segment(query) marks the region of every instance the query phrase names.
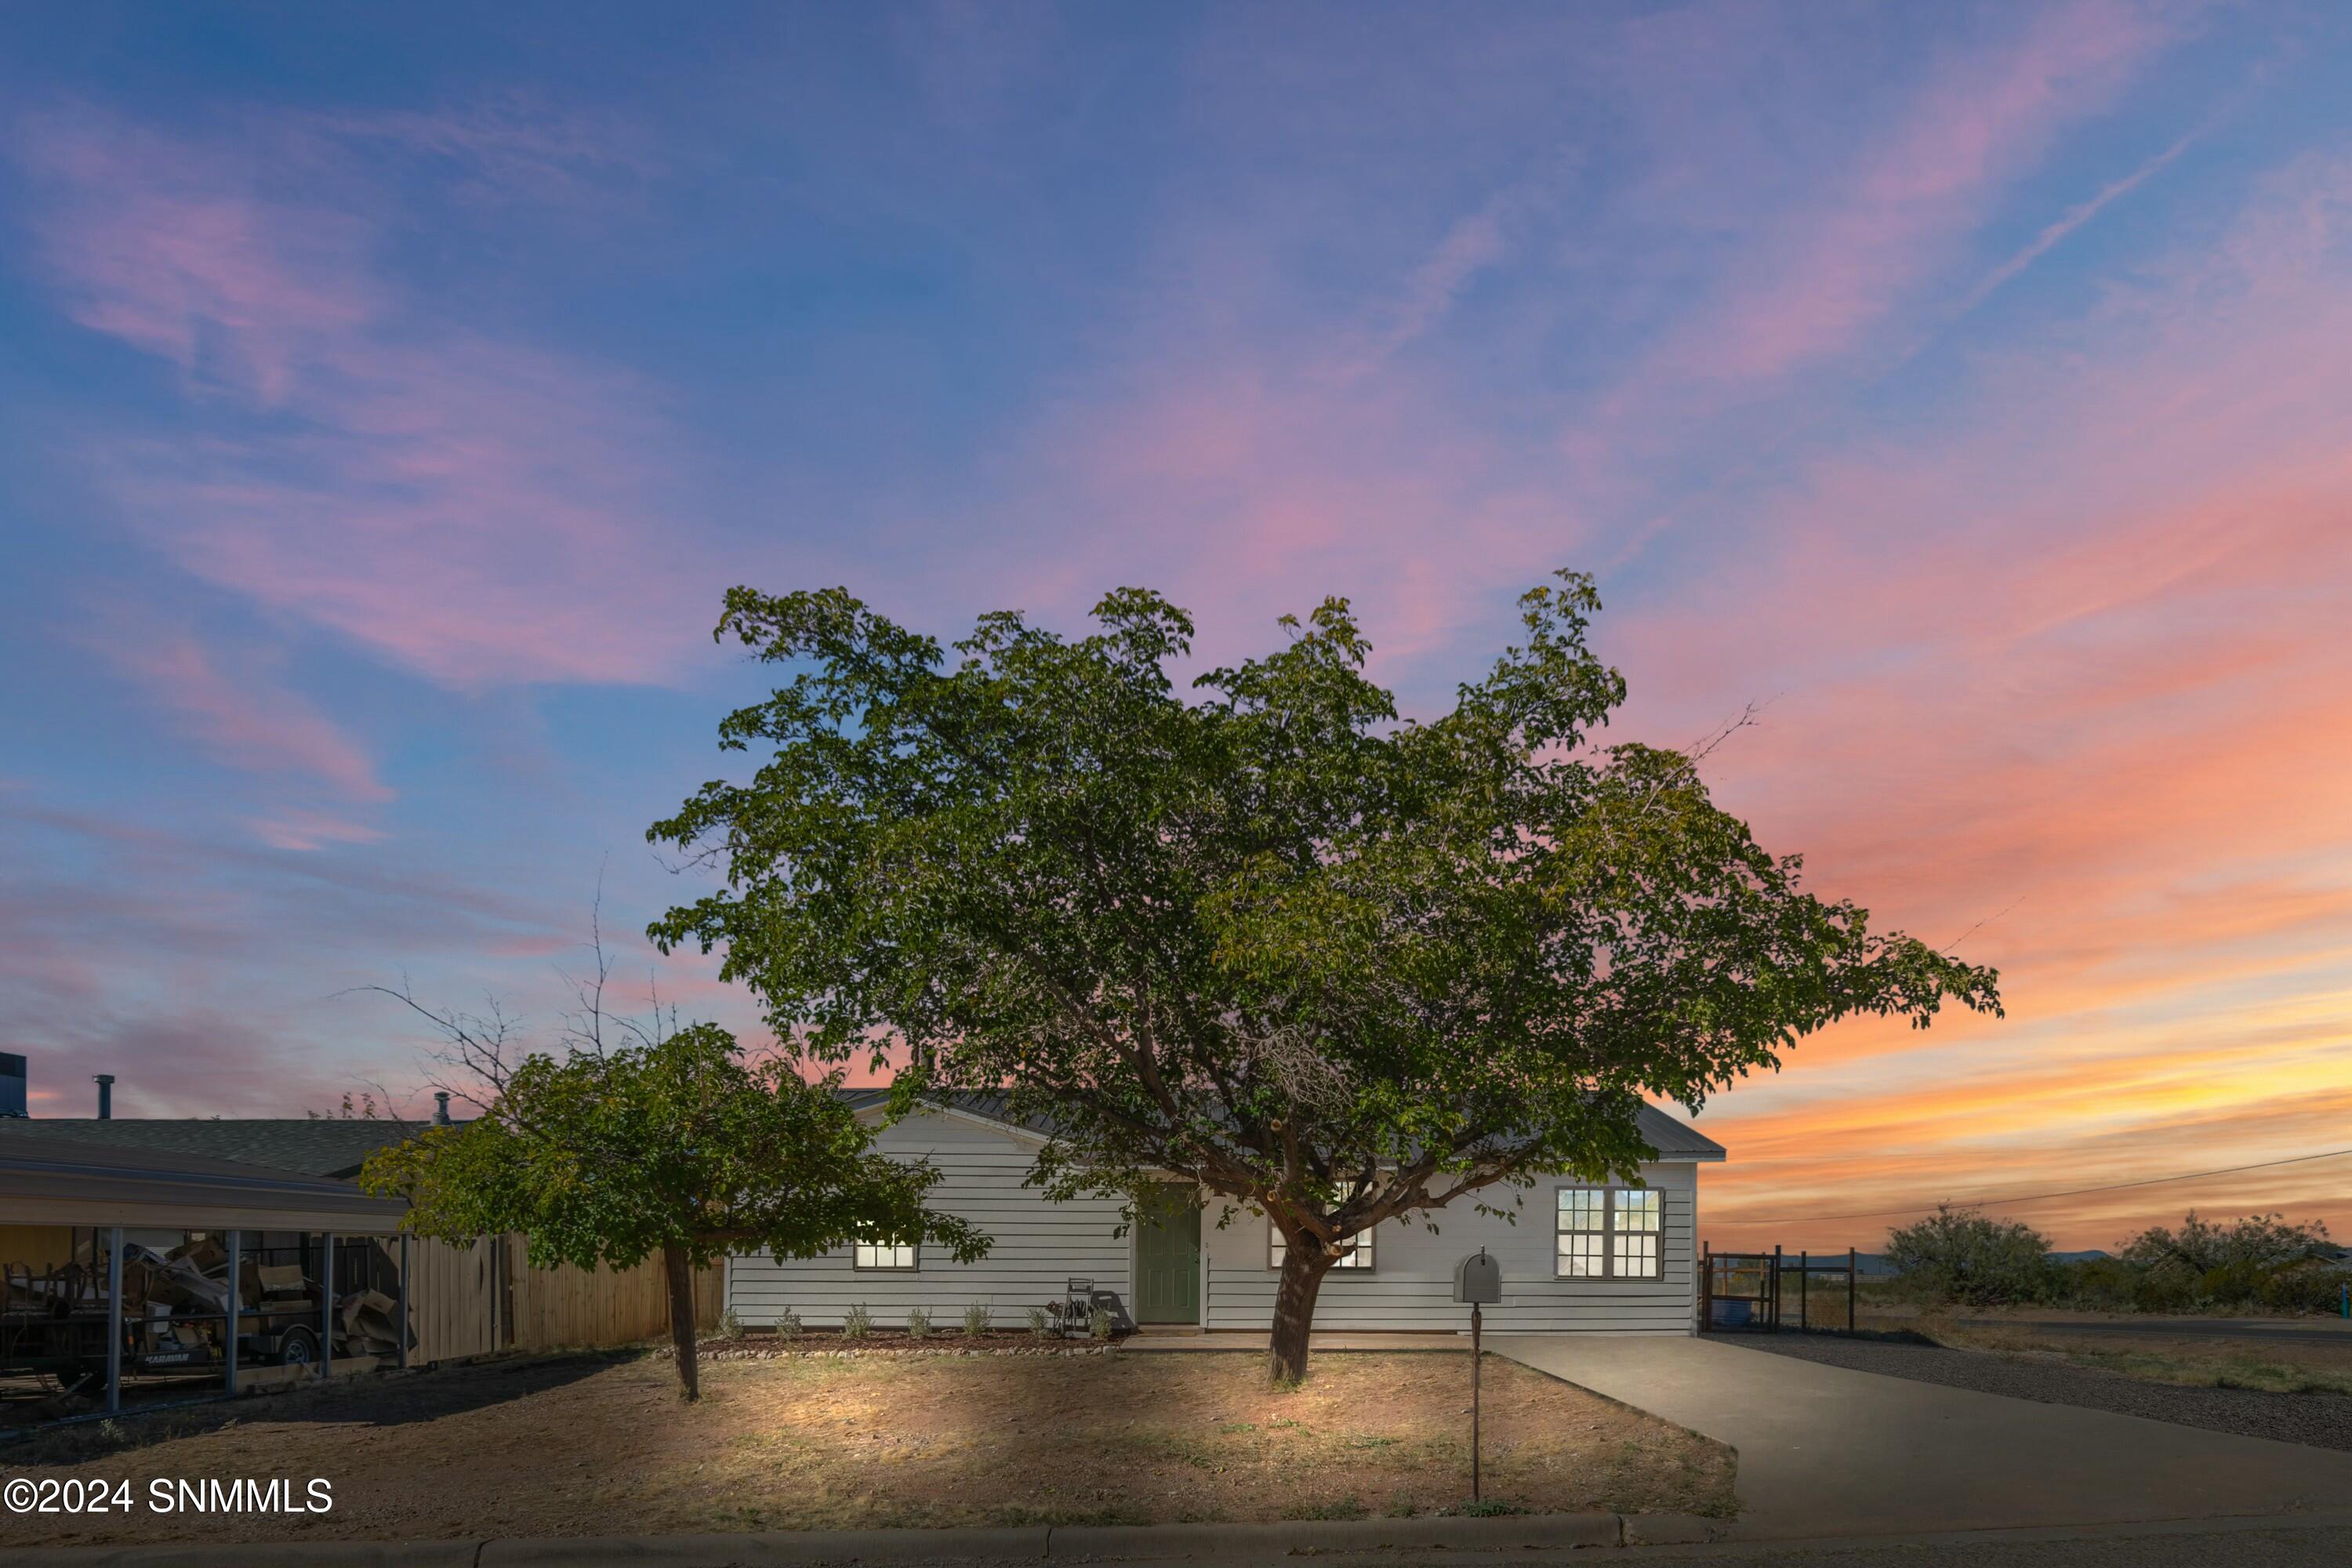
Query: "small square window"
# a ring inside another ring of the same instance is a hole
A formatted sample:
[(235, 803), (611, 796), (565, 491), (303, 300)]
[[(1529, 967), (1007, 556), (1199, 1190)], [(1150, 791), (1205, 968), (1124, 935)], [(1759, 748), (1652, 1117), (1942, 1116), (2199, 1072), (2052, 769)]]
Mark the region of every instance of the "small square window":
[[(1351, 1238), (1353, 1250), (1339, 1258), (1334, 1266), (1338, 1269), (1371, 1270), (1374, 1266), (1374, 1233), (1369, 1228)], [(1281, 1232), (1268, 1220), (1268, 1268), (1280, 1269), (1287, 1248)]]
[(854, 1246), (854, 1268), (862, 1270), (913, 1270), (918, 1268), (916, 1245), (866, 1240), (860, 1239)]

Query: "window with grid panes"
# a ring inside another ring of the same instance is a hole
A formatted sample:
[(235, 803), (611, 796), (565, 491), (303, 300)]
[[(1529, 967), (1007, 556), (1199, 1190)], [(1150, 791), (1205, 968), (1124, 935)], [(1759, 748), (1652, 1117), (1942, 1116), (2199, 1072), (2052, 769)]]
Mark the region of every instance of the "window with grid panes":
[(1662, 1277), (1663, 1196), (1653, 1189), (1563, 1187), (1558, 1190), (1556, 1277), (1566, 1279), (1654, 1279)]

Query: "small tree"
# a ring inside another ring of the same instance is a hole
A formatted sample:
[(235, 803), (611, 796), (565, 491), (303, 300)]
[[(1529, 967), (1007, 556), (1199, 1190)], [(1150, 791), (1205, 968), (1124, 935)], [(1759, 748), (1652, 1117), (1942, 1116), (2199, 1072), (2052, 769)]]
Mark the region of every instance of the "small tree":
[(727, 948), (723, 973), (755, 988), (778, 1030), (825, 1062), (904, 1047), (900, 1104), (930, 1089), (1001, 1091), (1055, 1126), (1034, 1174), (1050, 1194), (1143, 1192), (1170, 1173), (1198, 1183), (1223, 1211), (1263, 1211), (1286, 1242), (1269, 1350), (1275, 1377), (1301, 1377), (1319, 1284), (1372, 1226), (1473, 1203), (1550, 1173), (1632, 1177), (1650, 1156), (1636, 1119), (1648, 1096), (1696, 1107), (1808, 1033), (1854, 1013), (1929, 1019), (1944, 999), (1995, 1010), (1995, 977), (1801, 890), (1798, 859), (1771, 857), (1706, 795), (1694, 752), (1589, 742), (1624, 695), (1624, 680), (1585, 647), (1591, 583), (1569, 573), (1520, 600), (1526, 635), (1435, 719), (1411, 722), (1362, 671), (1370, 647), (1344, 600), (1326, 600), (1277, 652), (1199, 677), (1193, 701), (1175, 693), (1167, 668), (1189, 654), (1190, 617), (1147, 590), (1115, 591), (1096, 608), (1098, 634), (1068, 642), (1007, 612), (986, 616), (952, 653), (837, 590), (772, 596), (734, 589), (718, 629), (794, 673), (770, 699), (723, 721), (722, 747), (768, 751), (751, 781), (713, 783), (649, 833), (722, 868), (729, 887), (655, 923), (657, 942)]
[(531, 1265), (630, 1268), (658, 1253), (665, 1268), (678, 1375), (686, 1398), (698, 1398), (693, 1273), (728, 1254), (763, 1247), (780, 1257), (808, 1258), (860, 1238), (942, 1245), (961, 1262), (982, 1257), (989, 1242), (966, 1222), (925, 1209), (923, 1196), (940, 1177), (927, 1163), (901, 1163), (874, 1152), (871, 1132), (826, 1082), (810, 1084), (781, 1062), (749, 1063), (726, 1030), (702, 1024), (638, 1044), (577, 1052), (564, 1061), (536, 1053), (502, 1074), (481, 1115), (460, 1126), (436, 1127), (370, 1158), (359, 1179), (367, 1191), (408, 1198), (407, 1230), (462, 1245), (487, 1232), (525, 1232)]
[(2038, 1299), (2048, 1289), (2052, 1278), (2049, 1239), (2024, 1223), (1996, 1221), (1973, 1209), (1939, 1206), (1936, 1214), (1909, 1226), (1891, 1229), (1885, 1248), (1888, 1260), (1910, 1281), (1941, 1299), (1981, 1305)]

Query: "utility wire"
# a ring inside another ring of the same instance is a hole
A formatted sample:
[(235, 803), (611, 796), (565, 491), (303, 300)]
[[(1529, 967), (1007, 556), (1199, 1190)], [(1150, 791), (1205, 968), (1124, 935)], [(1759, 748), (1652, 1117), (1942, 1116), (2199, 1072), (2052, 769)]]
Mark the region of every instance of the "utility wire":
[(1706, 1223), (1710, 1226), (1742, 1226), (1812, 1223), (1817, 1221), (1886, 1217), (1930, 1212), (1940, 1207), (1970, 1208), (1998, 1208), (2073, 1196), (2132, 1189), (2352, 1155), (2352, 1147), (2316, 1153), (2221, 1169), (2036, 1194), (1925, 1205), (1904, 1208), (1824, 1215), (1741, 1219), (1709, 1218)]

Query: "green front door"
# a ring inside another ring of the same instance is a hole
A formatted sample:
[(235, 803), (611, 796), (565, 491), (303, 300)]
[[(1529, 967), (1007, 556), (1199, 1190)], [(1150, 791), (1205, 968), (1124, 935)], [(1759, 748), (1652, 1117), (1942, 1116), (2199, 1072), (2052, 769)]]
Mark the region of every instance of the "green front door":
[(1201, 1211), (1192, 1187), (1164, 1184), (1153, 1188), (1137, 1223), (1137, 1286), (1134, 1316), (1139, 1323), (1197, 1324), (1200, 1315)]

